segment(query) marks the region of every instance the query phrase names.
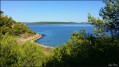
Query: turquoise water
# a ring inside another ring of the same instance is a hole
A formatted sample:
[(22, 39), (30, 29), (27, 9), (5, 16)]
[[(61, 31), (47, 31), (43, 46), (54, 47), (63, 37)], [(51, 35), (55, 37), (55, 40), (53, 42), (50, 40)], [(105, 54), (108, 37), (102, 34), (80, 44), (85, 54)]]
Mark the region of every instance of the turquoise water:
[(35, 32), (41, 34), (45, 34), (45, 36), (41, 39), (37, 40), (38, 43), (49, 46), (55, 47), (56, 45), (61, 46), (62, 44), (67, 42), (70, 38), (71, 34), (75, 31), (79, 31), (83, 28), (87, 30), (88, 33), (92, 33), (93, 27), (92, 25), (88, 24), (46, 24), (42, 25), (38, 24), (40, 25), (36, 24), (37, 25), (34, 24), (32, 25), (26, 25), (33, 30)]

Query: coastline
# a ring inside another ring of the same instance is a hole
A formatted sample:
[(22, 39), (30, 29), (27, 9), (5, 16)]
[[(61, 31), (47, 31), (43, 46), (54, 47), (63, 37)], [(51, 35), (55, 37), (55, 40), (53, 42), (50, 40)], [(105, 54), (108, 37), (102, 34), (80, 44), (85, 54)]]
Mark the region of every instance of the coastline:
[(44, 34), (40, 34), (36, 33), (37, 34), (33, 36), (31, 40), (32, 40), (36, 41), (34, 42), (41, 46), (45, 48), (53, 48), (55, 47), (48, 46), (41, 44), (37, 43), (36, 40), (43, 38)]
[[(45, 35), (36, 33), (35, 35), (25, 38), (24, 37), (18, 38), (17, 39), (18, 44), (19, 43), (23, 43), (30, 40), (33, 41), (35, 41), (42, 38), (42, 37)], [(54, 48), (54, 47), (43, 45), (36, 42), (35, 43), (45, 48)]]
[(48, 46), (41, 44), (37, 43), (36, 40), (43, 38), (44, 34), (36, 34), (39, 36), (34, 39), (35, 43), (36, 43), (41, 46), (45, 48), (53, 48), (55, 47)]
[(19, 42), (20, 41), (21, 43), (31, 40), (36, 40), (42, 38), (42, 35), (40, 34), (35, 34), (35, 35), (28, 37), (24, 37), (24, 34), (23, 37), (17, 38)]
[(43, 47), (44, 53), (45, 55), (49, 55), (53, 49), (55, 47), (48, 46), (41, 44), (37, 43), (36, 40), (43, 38), (44, 34), (36, 34), (39, 36), (33, 39), (35, 40), (32, 40), (32, 41), (41, 47)]

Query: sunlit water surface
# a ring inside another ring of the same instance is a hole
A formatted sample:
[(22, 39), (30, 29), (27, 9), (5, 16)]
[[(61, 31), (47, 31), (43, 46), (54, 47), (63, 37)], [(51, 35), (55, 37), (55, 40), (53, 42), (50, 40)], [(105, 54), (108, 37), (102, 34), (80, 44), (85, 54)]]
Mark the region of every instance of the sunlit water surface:
[(92, 25), (88, 24), (41, 24), (43, 25), (37, 24), (31, 24), (33, 25), (30, 24), (28, 25), (27, 26), (33, 30), (31, 31), (33, 31), (40, 34), (44, 34), (45, 36), (42, 38), (36, 41), (38, 42), (38, 43), (49, 46), (55, 47), (56, 45), (61, 46), (62, 44), (67, 42), (70, 38), (71, 34), (75, 31), (79, 31), (83, 28), (86, 29), (87, 32), (92, 34), (93, 29), (94, 27)]

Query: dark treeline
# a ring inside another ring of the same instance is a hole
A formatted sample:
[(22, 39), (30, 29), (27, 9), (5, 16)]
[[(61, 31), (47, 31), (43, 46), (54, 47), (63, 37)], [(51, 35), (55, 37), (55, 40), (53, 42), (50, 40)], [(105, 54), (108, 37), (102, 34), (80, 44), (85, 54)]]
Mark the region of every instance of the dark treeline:
[(86, 22), (77, 23), (79, 22), (22, 22), (20, 23), (29, 24), (90, 24)]

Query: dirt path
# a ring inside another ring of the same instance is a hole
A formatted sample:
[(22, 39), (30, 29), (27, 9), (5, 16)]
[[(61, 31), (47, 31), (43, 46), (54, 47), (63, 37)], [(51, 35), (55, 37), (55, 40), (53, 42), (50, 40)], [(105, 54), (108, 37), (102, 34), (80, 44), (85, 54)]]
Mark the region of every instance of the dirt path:
[[(44, 36), (41, 34), (36, 34), (36, 35), (25, 38), (22, 37), (17, 39), (18, 44), (19, 43), (23, 43), (30, 40), (32, 41), (35, 40), (40, 39)], [(39, 45), (45, 48), (54, 48), (52, 47), (40, 44)], [(37, 44), (38, 44), (38, 43), (37, 42)]]
[(25, 42), (29, 40), (36, 40), (42, 38), (42, 35), (40, 34), (36, 34), (36, 35), (28, 37), (29, 38), (20, 38), (19, 40), (23, 42)]
[(19, 43), (23, 43), (30, 40), (35, 40), (39, 39), (43, 37), (41, 34), (37, 34), (26, 38), (23, 37), (17, 38), (17, 42)]

